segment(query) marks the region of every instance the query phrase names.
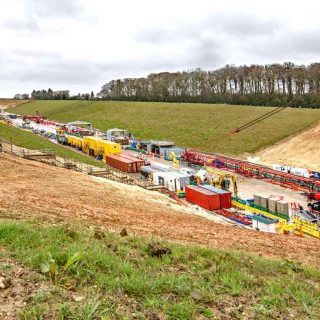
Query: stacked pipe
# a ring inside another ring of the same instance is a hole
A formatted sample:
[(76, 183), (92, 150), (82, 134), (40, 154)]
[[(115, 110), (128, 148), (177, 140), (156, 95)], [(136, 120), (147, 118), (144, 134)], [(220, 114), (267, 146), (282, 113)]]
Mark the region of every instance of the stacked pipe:
[(313, 178), (308, 178), (278, 171), (259, 164), (254, 164), (246, 161), (211, 153), (209, 154), (186, 149), (182, 157), (185, 162), (197, 165), (206, 165), (221, 168), (238, 173), (239, 174), (250, 177), (260, 179), (292, 189), (296, 189), (314, 191), (320, 191), (320, 181)]

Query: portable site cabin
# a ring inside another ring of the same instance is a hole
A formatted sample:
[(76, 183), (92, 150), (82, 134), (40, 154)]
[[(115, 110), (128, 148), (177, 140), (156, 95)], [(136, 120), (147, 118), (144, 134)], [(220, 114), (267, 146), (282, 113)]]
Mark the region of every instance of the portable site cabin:
[(153, 175), (154, 173), (158, 173), (160, 171), (150, 166), (142, 166), (140, 171), (141, 175), (147, 179), (149, 179), (153, 181)]
[(266, 216), (262, 215), (253, 215), (252, 218), (252, 227), (257, 230), (265, 232), (275, 233), (276, 231), (276, 224), (277, 226), (278, 220), (276, 219), (272, 219)]
[(153, 183), (156, 185), (162, 185), (168, 188), (168, 190), (174, 192), (179, 190), (183, 191), (186, 186), (190, 184), (190, 180), (189, 176), (174, 172), (155, 172), (152, 174), (153, 178)]
[(151, 167), (159, 171), (172, 171), (172, 168), (168, 165), (157, 162), (150, 162), (150, 167)]
[(146, 140), (142, 140), (140, 141), (139, 142), (140, 148), (141, 148), (147, 152), (150, 153), (162, 156), (164, 156), (164, 154), (165, 150), (174, 148), (175, 147), (175, 143), (174, 142), (166, 141), (160, 141)]
[(178, 190), (182, 191), (184, 190), (186, 186), (190, 185), (190, 177), (189, 175), (174, 171), (170, 171), (172, 172), (167, 172), (170, 174), (176, 177), (176, 186), (175, 190), (178, 191)]

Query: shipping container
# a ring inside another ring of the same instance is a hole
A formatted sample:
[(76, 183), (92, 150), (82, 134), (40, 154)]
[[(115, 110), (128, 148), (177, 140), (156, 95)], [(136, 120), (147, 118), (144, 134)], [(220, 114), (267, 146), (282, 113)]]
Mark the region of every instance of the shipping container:
[(231, 200), (232, 202), (231, 192), (209, 185), (201, 185), (201, 187), (213, 192), (217, 193), (220, 197), (221, 209), (225, 209), (233, 207), (232, 206)]
[(198, 186), (188, 186), (185, 188), (186, 196), (186, 200), (201, 207), (211, 211), (220, 209), (220, 198), (219, 194), (215, 193), (204, 188), (202, 188)]
[(135, 162), (136, 166), (136, 171), (139, 172), (140, 172), (142, 167), (145, 166), (145, 161), (141, 159), (139, 159), (127, 154), (122, 154), (121, 156), (129, 160), (131, 160)]
[(89, 136), (84, 136), (83, 139), (83, 146), (82, 148), (84, 152), (92, 156), (97, 156), (98, 154), (98, 150), (97, 146), (98, 142), (98, 138), (97, 137)]
[(105, 159), (106, 164), (125, 172), (132, 173), (136, 172), (136, 167), (134, 162), (122, 157), (118, 155), (106, 155), (104, 159)]
[(121, 145), (118, 143), (113, 142), (101, 139), (97, 139), (97, 144), (98, 154), (102, 155), (102, 157), (109, 154), (121, 154)]

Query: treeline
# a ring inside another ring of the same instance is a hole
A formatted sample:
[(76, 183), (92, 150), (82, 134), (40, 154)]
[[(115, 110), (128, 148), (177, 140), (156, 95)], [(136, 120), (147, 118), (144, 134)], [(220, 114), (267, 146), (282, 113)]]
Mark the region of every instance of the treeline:
[(102, 86), (101, 91), (98, 95), (101, 99), (119, 100), (148, 101), (183, 102), (218, 103), (277, 106), (307, 107), (320, 108), (320, 63), (313, 63), (307, 66), (294, 64), (290, 62), (280, 64), (240, 66), (229, 65), (213, 71), (204, 71), (200, 69), (184, 72), (164, 72), (156, 74), (152, 73), (145, 78), (129, 78), (113, 80)]
[(33, 90), (31, 94), (31, 99), (40, 100), (65, 100), (70, 98), (69, 90), (64, 90), (54, 91), (50, 88), (47, 90)]
[[(89, 94), (90, 93), (84, 93), (71, 96), (69, 90), (64, 90), (54, 91), (50, 88), (47, 90), (33, 90), (31, 94), (31, 99), (38, 100), (95, 100), (95, 95), (93, 91)], [(30, 98), (29, 94), (16, 94), (13, 99), (30, 99)]]

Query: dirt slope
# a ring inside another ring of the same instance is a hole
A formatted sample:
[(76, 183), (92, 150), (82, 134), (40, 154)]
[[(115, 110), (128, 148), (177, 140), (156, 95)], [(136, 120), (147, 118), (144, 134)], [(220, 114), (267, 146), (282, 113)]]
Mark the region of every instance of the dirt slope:
[(6, 99), (0, 98), (0, 108), (4, 108), (3, 109), (14, 107), (21, 104), (29, 103), (31, 101), (29, 100), (22, 100), (10, 99)]
[(264, 256), (295, 259), (302, 262), (320, 265), (319, 240), (315, 239), (300, 238), (295, 236), (272, 235), (220, 224), (195, 216), (180, 212), (173, 207), (171, 200), (160, 197), (161, 201), (155, 202), (153, 192), (140, 189), (136, 187), (125, 187), (121, 184), (100, 182), (80, 173), (73, 172), (43, 164), (12, 157), (0, 153), (0, 216), (6, 216), (19, 218), (30, 217), (37, 217), (38, 221), (61, 219), (70, 220), (78, 219), (86, 223), (103, 225), (113, 230), (119, 230), (125, 226), (130, 233), (188, 243), (243, 250)]
[(261, 151), (257, 154), (261, 159), (264, 163), (271, 164), (276, 163), (293, 166), (306, 168), (311, 170), (320, 171), (320, 150), (319, 146), (320, 136), (320, 123), (318, 125), (299, 134), (276, 144), (265, 149)]

